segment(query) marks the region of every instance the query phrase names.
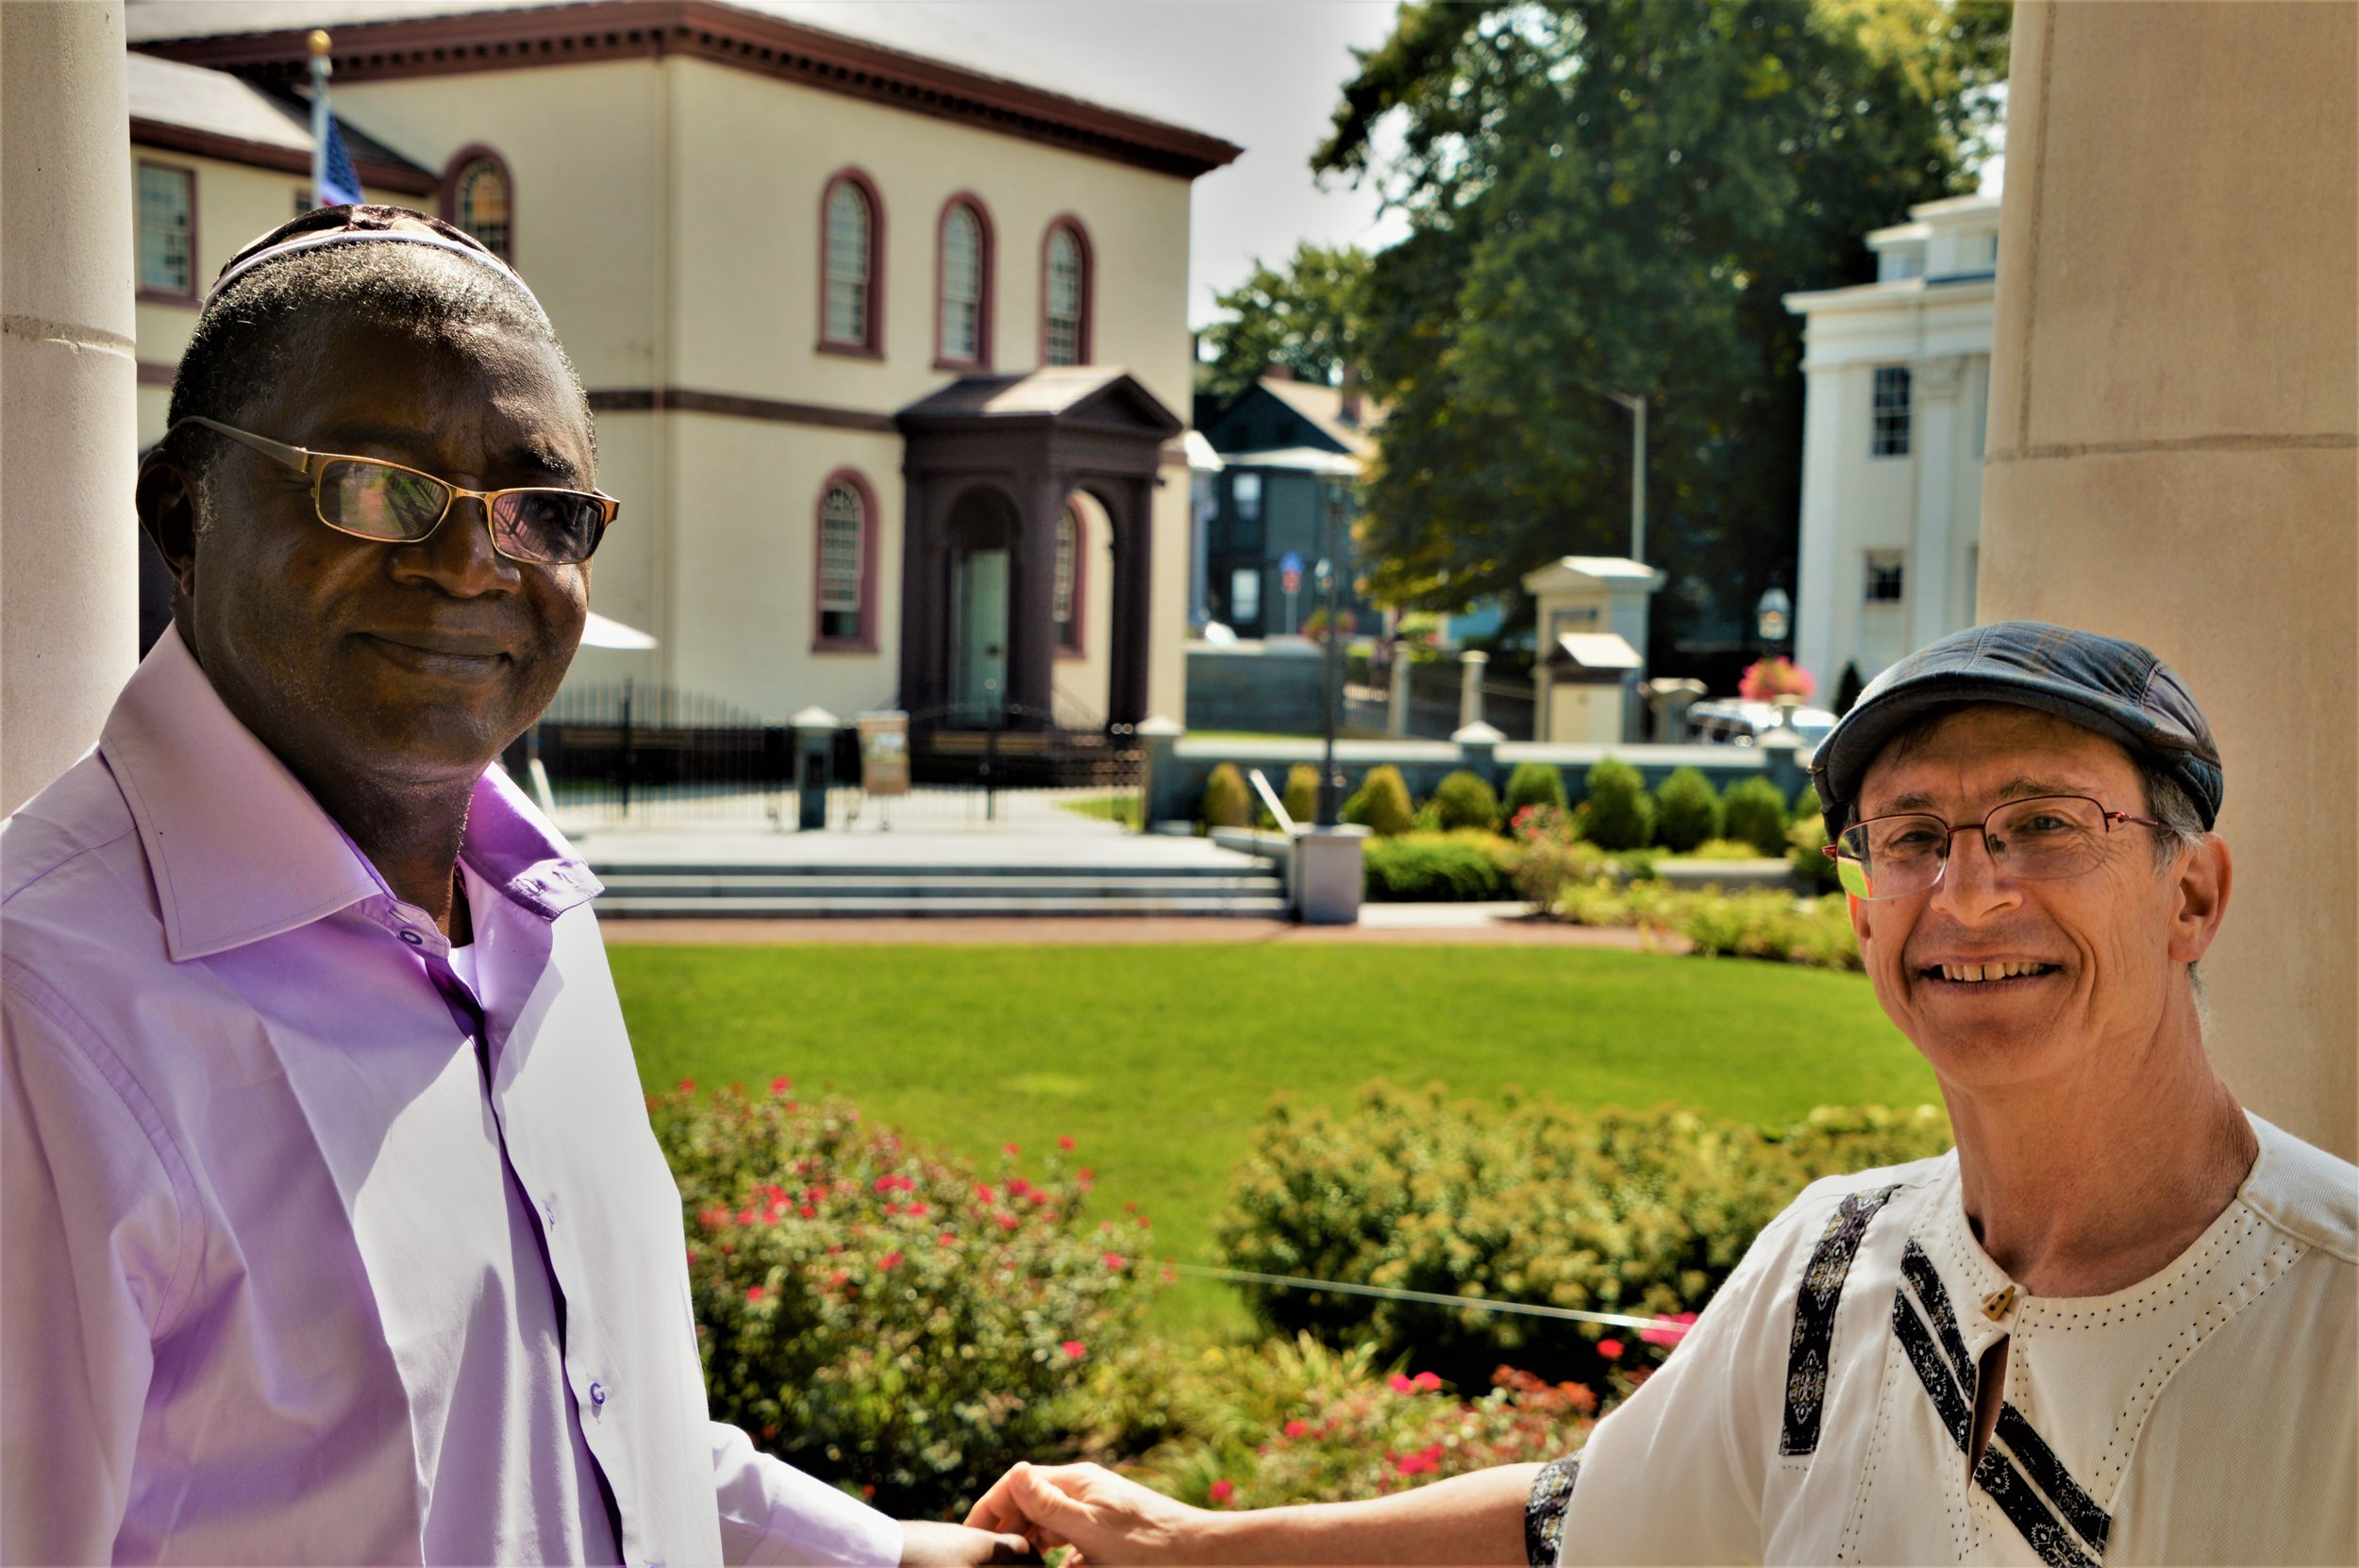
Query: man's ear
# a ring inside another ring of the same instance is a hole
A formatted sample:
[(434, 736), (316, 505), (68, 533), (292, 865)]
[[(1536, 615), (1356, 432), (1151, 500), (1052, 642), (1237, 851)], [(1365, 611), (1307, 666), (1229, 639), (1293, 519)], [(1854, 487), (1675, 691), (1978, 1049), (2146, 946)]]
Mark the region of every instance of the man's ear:
[(2216, 936), (2229, 900), (2233, 880), (2233, 862), (2226, 841), (2217, 833), (2206, 833), (2174, 874), (2173, 889), (2175, 899), (2170, 930), (2169, 956), (2175, 962), (2193, 963), (2202, 958)]
[(176, 584), (176, 598), (187, 598), (194, 592), (198, 501), (193, 478), (175, 461), (159, 454), (151, 457), (139, 471), (134, 498), (141, 526), (156, 548)]

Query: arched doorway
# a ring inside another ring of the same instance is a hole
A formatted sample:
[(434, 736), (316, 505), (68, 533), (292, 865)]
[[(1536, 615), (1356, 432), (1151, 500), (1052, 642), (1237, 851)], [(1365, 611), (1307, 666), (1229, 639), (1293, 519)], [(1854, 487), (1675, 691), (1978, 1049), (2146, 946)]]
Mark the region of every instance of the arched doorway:
[(1012, 552), (1021, 524), (1012, 502), (995, 490), (979, 486), (962, 492), (953, 504), (945, 528), (948, 625), (947, 719), (958, 726), (995, 726), (1007, 702), (1013, 581)]

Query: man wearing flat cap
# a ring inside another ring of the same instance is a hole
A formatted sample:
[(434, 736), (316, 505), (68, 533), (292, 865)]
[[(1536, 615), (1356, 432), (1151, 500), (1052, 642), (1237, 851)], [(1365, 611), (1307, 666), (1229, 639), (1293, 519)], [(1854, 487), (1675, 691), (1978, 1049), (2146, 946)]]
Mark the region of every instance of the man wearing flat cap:
[(594, 427), (576, 372), (524, 281), (462, 230), (400, 209), (323, 209), (250, 245), (215, 281), (176, 375), (168, 432), (140, 471), (138, 509), (175, 580), (174, 623), (128, 682), (92, 752), (0, 826), (0, 1161), (6, 1244), (0, 1251), (0, 1560), (8, 1562), (971, 1562), (1025, 1546), (946, 1524), (898, 1525), (707, 1420), (677, 1193), (651, 1132), (590, 904), (597, 882), (492, 761), (539, 714), (560, 680), (585, 624), (591, 558), (618, 507), (595, 488)]
[(1093, 1467), (1019, 1467), (989, 1493), (970, 1522), (1081, 1545), (1091, 1562), (1390, 1562), (2349, 1563), (2359, 1560), (2359, 1171), (2244, 1111), (2208, 1060), (2200, 964), (2230, 904), (2232, 857), (2213, 829), (2225, 776), (2208, 727), (2181, 679), (2136, 644), (2055, 626), (2009, 622), (1948, 637), (1882, 674), (1816, 752), (1813, 766), (1863, 957), (1883, 1009), (1933, 1066), (1957, 1136), (1950, 1155), (1815, 1183), (1763, 1232), (1674, 1355), (1569, 1458), (1478, 1473), (1372, 1502), (1226, 1514), (1186, 1509)]

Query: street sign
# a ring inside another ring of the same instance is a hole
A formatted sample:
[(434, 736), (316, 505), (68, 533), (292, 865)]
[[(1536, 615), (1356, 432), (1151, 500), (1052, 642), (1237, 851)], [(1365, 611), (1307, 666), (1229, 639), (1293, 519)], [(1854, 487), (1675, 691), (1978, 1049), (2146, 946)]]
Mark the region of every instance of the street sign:
[(1304, 563), (1298, 553), (1289, 551), (1281, 558), (1280, 566), (1282, 587), (1286, 592), (1292, 593), (1299, 590)]

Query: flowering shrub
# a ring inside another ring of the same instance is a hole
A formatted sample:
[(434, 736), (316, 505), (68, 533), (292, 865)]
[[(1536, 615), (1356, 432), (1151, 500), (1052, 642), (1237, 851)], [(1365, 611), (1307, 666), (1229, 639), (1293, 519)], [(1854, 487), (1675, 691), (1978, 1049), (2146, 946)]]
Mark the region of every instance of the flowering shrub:
[(1493, 1375), (1491, 1391), (1479, 1398), (1455, 1397), (1432, 1371), (1380, 1373), (1373, 1344), (1337, 1351), (1306, 1337), (1248, 1347), (1206, 1348), (1169, 1380), (1189, 1401), (1186, 1433), (1153, 1449), (1132, 1472), (1140, 1480), (1199, 1507), (1242, 1509), (1376, 1496), (1498, 1464), (1544, 1460), (1581, 1446), (1598, 1403), (1595, 1391), (1581, 1384), (1555, 1384), (1502, 1366)]
[(1757, 660), (1747, 668), (1740, 678), (1739, 694), (1747, 701), (1773, 702), (1782, 695), (1806, 699), (1815, 692), (1815, 681), (1810, 673), (1781, 656)]
[[(1815, 1177), (1935, 1154), (1949, 1144), (1948, 1121), (1936, 1108), (1824, 1109), (1796, 1127), (1765, 1129), (1678, 1109), (1582, 1111), (1544, 1098), (1448, 1104), (1438, 1088), (1411, 1093), (1375, 1082), (1347, 1117), (1278, 1102), (1263, 1122), (1214, 1230), (1227, 1262), (1243, 1270), (1653, 1317), (1700, 1309), (1763, 1226)], [(1552, 1377), (1596, 1382), (1613, 1362), (1627, 1371), (1654, 1357), (1659, 1346), (1586, 1325), (1467, 1309), (1271, 1287), (1245, 1287), (1247, 1303), (1270, 1327), (1342, 1344), (1373, 1339), (1381, 1356), (1410, 1355), (1463, 1386), (1503, 1360)]]
[(1732, 956), (1839, 970), (1859, 970), (1863, 963), (1841, 893), (1801, 899), (1774, 889), (1724, 893), (1715, 888), (1688, 891), (1636, 879), (1620, 887), (1606, 877), (1565, 882), (1550, 906), (1558, 917), (1576, 924), (1678, 932), (1702, 956)]
[(728, 1090), (705, 1098), (689, 1087), (650, 1098), (650, 1115), (679, 1185), (686, 1214), (692, 1297), (712, 1414), (745, 1427), (768, 1451), (906, 1516), (944, 1516), (962, 1510), (1012, 1461), (1070, 1454), (1092, 1364), (1129, 1338), (1145, 1307), (1147, 1233), (1137, 1222), (1094, 1224), (1081, 1213), (1091, 1173), (1069, 1167), (1069, 1148), (1050, 1153), (1026, 1176), (1012, 1145), (993, 1172), (913, 1147), (889, 1130), (867, 1127), (848, 1103), (798, 1104), (783, 1078), (763, 1097)]

